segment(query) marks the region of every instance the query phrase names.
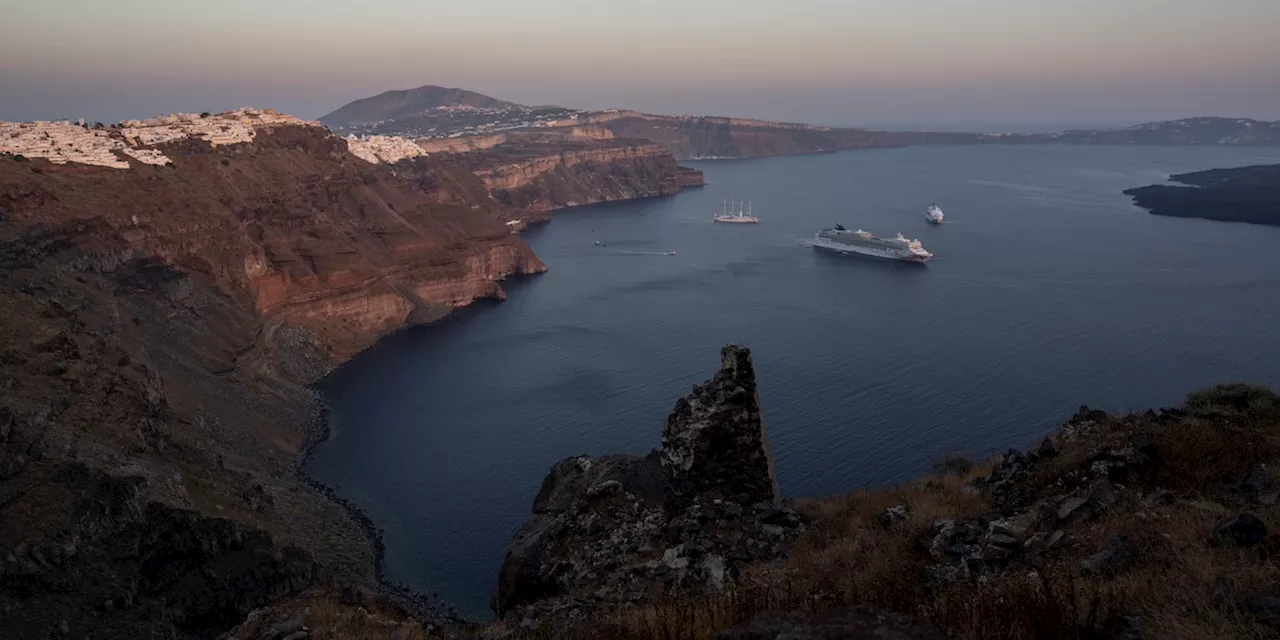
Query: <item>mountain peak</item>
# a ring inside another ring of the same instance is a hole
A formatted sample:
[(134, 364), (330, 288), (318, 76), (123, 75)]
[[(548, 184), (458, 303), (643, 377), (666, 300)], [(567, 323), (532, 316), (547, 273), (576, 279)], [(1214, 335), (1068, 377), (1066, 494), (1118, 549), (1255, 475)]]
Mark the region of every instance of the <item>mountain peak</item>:
[(387, 91), (377, 95), (351, 102), (320, 118), (320, 122), (331, 127), (341, 127), (397, 119), (418, 114), (426, 110), (442, 106), (459, 105), (481, 108), (501, 108), (514, 107), (518, 105), (468, 90), (431, 85), (425, 85), (412, 89)]

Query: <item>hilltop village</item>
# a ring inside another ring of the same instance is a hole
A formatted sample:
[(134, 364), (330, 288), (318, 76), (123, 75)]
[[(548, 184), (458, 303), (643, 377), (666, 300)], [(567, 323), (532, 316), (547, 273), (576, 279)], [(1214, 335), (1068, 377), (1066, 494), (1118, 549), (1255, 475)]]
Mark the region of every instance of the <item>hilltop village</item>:
[[(215, 114), (178, 113), (142, 120), (127, 120), (110, 126), (68, 121), (0, 122), (0, 153), (31, 158), (44, 158), (55, 164), (74, 163), (120, 169), (130, 169), (129, 158), (149, 165), (168, 165), (172, 159), (154, 147), (196, 137), (215, 147), (253, 141), (260, 129), (290, 125), (296, 126), (323, 127), (319, 123), (276, 112), (272, 109), (256, 109), (248, 107)], [(353, 136), (346, 137), (352, 154), (370, 163), (393, 163), (401, 159), (425, 155), (421, 147), (406, 138), (391, 136)]]

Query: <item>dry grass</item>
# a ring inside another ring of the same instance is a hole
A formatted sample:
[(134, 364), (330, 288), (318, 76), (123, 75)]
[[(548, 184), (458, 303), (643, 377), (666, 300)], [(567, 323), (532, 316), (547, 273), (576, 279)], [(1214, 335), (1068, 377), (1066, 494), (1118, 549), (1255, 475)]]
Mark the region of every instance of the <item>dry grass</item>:
[(262, 610), (241, 625), (224, 636), (228, 638), (252, 639), (270, 637), (268, 632), (273, 625), (292, 619), (305, 609), (311, 611), (304, 620), (311, 639), (356, 640), (432, 640), (437, 637), (426, 632), (418, 622), (408, 619), (403, 612), (392, 606), (367, 601), (361, 606), (344, 603), (332, 591), (318, 590), (305, 593)]
[[(970, 582), (931, 592), (926, 588), (927, 539), (936, 519), (976, 517), (994, 510), (987, 497), (964, 486), (991, 471), (990, 462), (964, 473), (929, 477), (908, 485), (794, 503), (795, 508), (809, 519), (810, 527), (782, 561), (746, 569), (733, 590), (717, 595), (672, 596), (661, 602), (599, 615), (579, 636), (630, 639), (702, 640), (765, 611), (794, 610), (821, 611), (868, 604), (926, 619), (959, 640), (1112, 638), (1132, 630), (1145, 639), (1204, 640), (1280, 637), (1280, 632), (1259, 625), (1238, 604), (1243, 597), (1280, 581), (1276, 535), (1252, 549), (1212, 547), (1206, 537), (1225, 516), (1245, 508), (1274, 526), (1280, 523), (1280, 507), (1244, 504), (1228, 490), (1256, 465), (1280, 462), (1280, 414), (1256, 409), (1272, 406), (1266, 396), (1234, 390), (1249, 399), (1235, 404), (1198, 399), (1213, 412), (1198, 411), (1170, 426), (1140, 417), (1110, 423), (1084, 439), (1064, 446), (1059, 456), (1041, 465), (1029, 483), (1037, 493), (1055, 491), (1051, 483), (1065, 471), (1082, 467), (1099, 446), (1122, 446), (1141, 434), (1153, 439), (1157, 463), (1143, 476), (1127, 478), (1117, 486), (1119, 502), (1096, 521), (1074, 523), (1066, 529), (1075, 542), (1053, 550), (986, 584)], [(1081, 574), (1079, 563), (1117, 535), (1127, 535), (1139, 552), (1132, 569), (1114, 578)], [(886, 509), (901, 503), (911, 507), (908, 519), (885, 528), (877, 520)], [(1180, 501), (1159, 506), (1148, 499), (1156, 489), (1173, 490)], [(1222, 406), (1249, 408), (1224, 412)]]

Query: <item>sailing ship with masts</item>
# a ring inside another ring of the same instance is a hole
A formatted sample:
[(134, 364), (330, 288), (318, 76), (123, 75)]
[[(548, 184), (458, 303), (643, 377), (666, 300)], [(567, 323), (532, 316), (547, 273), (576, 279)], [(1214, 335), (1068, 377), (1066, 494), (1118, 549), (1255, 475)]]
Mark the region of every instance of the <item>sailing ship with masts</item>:
[(747, 201), (744, 208), (743, 202), (737, 201), (735, 210), (735, 203), (731, 200), (725, 200), (722, 206), (722, 210), (720, 214), (714, 217), (714, 222), (731, 223), (759, 223), (759, 218), (753, 216), (751, 212), (751, 202)]

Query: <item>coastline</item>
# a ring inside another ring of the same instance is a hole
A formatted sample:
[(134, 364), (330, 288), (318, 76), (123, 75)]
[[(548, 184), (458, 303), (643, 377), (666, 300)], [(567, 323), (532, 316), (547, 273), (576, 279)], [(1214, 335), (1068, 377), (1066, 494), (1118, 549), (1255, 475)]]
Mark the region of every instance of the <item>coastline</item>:
[(403, 583), (388, 580), (385, 574), (385, 545), (382, 538), (382, 531), (360, 506), (338, 494), (335, 489), (308, 474), (305, 469), (318, 447), (328, 441), (332, 432), (330, 421), (331, 408), (320, 391), (312, 383), (305, 388), (312, 399), (313, 414), (304, 429), (308, 441), (293, 464), (293, 472), (300, 481), (342, 508), (365, 535), (374, 551), (374, 566), (376, 582), (381, 594), (424, 623), (440, 626), (447, 624), (466, 624), (475, 622), (461, 617), (450, 604), (439, 598), (422, 593)]

